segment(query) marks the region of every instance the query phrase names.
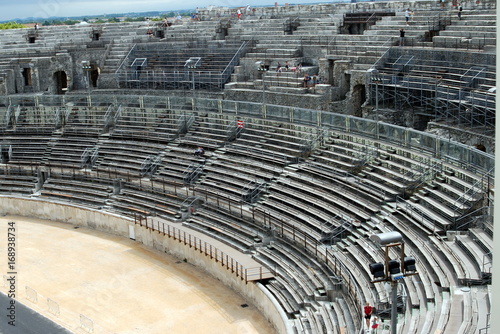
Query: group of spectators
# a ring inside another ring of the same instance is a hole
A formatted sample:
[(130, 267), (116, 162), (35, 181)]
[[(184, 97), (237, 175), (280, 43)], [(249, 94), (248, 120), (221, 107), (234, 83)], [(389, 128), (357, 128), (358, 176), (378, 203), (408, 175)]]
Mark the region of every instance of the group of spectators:
[[(414, 11), (409, 8), (408, 7), (405, 11), (405, 19), (407, 27), (411, 22), (415, 21), (414, 20), (414, 15), (415, 15)], [(458, 3), (454, 1), (452, 6), (456, 6), (457, 14), (459, 20), (463, 19), (462, 18), (463, 8), (461, 3)], [(405, 41), (405, 31), (402, 27), (400, 30), (400, 41), (399, 45), (404, 47)], [(441, 0), (441, 7), (444, 9), (445, 0)]]
[[(244, 10), (245, 11), (245, 15), (249, 16), (252, 15), (252, 11), (255, 11), (255, 9), (252, 9), (250, 5), (247, 5)], [(236, 11), (236, 17), (240, 20), (243, 14), (242, 9), (243, 8), (238, 8)]]
[[(284, 65), (282, 66), (280, 62), (277, 63), (276, 70), (276, 76), (280, 76), (280, 75), (283, 71), (287, 72), (290, 71), (296, 74), (298, 78), (302, 71), (302, 63), (298, 63), (297, 65), (293, 66), (290, 65), (289, 61), (286, 61)], [(315, 87), (315, 85), (320, 83), (320, 79), (318, 75), (316, 74), (311, 75), (308, 73), (304, 73), (303, 82), (303, 86), (304, 88)]]
[(306, 88), (313, 87), (317, 86), (315, 85), (320, 83), (319, 78), (320, 77), (316, 74), (313, 74), (312, 76), (307, 73), (304, 74), (303, 83), (303, 87)]

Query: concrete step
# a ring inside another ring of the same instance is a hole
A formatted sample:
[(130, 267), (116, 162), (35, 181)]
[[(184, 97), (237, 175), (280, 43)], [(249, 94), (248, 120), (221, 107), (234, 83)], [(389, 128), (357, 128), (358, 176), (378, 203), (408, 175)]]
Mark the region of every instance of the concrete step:
[(451, 37), (474, 38), (476, 38), (496, 39), (496, 32), (483, 31), (471, 29), (470, 30), (462, 31), (457, 30), (453, 31), (447, 30), (441, 31), (439, 34), (440, 37), (450, 36)]

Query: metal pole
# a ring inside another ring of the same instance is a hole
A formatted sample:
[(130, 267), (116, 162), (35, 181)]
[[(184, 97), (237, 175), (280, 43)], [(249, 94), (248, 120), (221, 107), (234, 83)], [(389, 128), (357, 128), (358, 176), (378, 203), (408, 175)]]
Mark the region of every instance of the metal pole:
[(90, 96), (91, 87), (90, 84), (90, 69), (88, 69), (86, 70), (87, 74), (87, 82), (88, 92)]
[(397, 281), (393, 281), (394, 282), (391, 282), (392, 291), (392, 295), (391, 316), (391, 334), (397, 334), (397, 297), (398, 297), (397, 293), (397, 289), (398, 285)]
[(262, 88), (263, 86), (262, 95), (262, 103), (265, 104), (265, 73), (266, 73), (264, 70), (262, 77)]

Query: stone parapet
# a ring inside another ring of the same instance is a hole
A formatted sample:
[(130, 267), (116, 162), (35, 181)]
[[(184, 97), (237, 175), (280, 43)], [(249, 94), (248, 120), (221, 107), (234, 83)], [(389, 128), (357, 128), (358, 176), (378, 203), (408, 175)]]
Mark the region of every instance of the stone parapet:
[[(440, 2), (436, 1), (380, 1), (375, 2), (358, 2), (352, 3), (348, 2), (342, 3), (328, 3), (308, 5), (298, 5), (279, 4), (271, 7), (257, 7), (253, 8), (250, 15), (246, 16), (246, 10), (242, 10), (243, 15), (241, 19), (250, 18), (272, 18), (296, 16), (305, 17), (309, 16), (314, 17), (337, 14), (367, 11), (365, 12), (382, 11), (404, 11), (407, 7), (417, 11), (424, 10), (431, 10), (440, 7)], [(210, 6), (206, 8), (200, 8), (199, 12), (203, 20), (214, 20), (227, 17), (232, 17), (235, 15), (237, 8), (221, 7)], [(470, 9), (492, 9), (496, 8), (496, 1), (492, 0), (485, 0), (487, 1), (468, 2), (463, 5), (465, 10)], [(445, 9), (454, 9), (452, 1), (445, 1)]]

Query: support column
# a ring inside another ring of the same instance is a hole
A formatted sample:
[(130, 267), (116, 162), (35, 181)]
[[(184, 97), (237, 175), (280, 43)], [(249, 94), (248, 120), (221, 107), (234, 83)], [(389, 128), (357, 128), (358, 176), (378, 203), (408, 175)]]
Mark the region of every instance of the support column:
[(398, 296), (397, 291), (398, 285), (397, 281), (392, 281), (394, 282), (391, 282), (392, 291), (391, 306), (391, 334), (397, 334), (397, 305), (397, 298)]

